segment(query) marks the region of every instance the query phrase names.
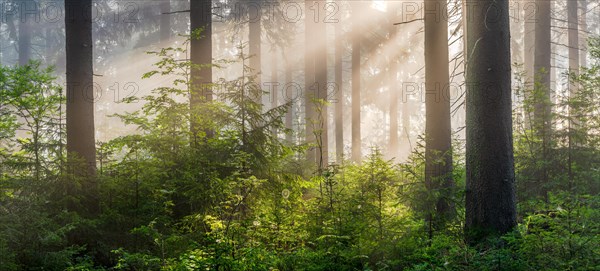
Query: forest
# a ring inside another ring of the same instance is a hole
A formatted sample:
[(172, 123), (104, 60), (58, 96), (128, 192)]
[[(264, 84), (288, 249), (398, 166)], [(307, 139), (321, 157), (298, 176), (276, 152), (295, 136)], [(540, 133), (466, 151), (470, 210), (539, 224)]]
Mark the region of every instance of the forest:
[(312, 270), (508, 270), (600, 270), (600, 0), (0, 0), (0, 271), (27, 270)]

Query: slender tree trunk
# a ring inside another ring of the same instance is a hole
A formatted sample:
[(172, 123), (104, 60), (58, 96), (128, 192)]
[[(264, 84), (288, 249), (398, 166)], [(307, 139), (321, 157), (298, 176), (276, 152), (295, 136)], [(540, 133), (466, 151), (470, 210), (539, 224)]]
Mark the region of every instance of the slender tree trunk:
[(425, 10), (437, 12), (425, 13), (425, 67), (426, 89), (425, 97), (426, 115), (426, 121), (425, 182), (427, 187), (431, 192), (439, 195), (436, 200), (435, 207), (436, 218), (433, 224), (437, 226), (442, 226), (443, 221), (449, 218), (453, 208), (450, 199), (454, 185), (452, 174), (451, 131), (449, 85), (448, 28), (446, 5), (446, 0), (425, 0)]
[(160, 15), (160, 40), (163, 42), (168, 41), (171, 37), (171, 15), (167, 13), (171, 12), (171, 6), (170, 0), (162, 0), (160, 3), (161, 14)]
[[(516, 210), (514, 166), (512, 132), (511, 75), (508, 1), (479, 0), (469, 3), (467, 14), (467, 51), (469, 58), (466, 74), (466, 186), (466, 214), (465, 229), (467, 240), (471, 243), (475, 243), (491, 235), (508, 232), (516, 226)], [(493, 17), (485, 15), (492, 9), (499, 15)]]
[(390, 124), (389, 153), (391, 158), (398, 157), (399, 139), (398, 131), (399, 129), (398, 110), (399, 112), (399, 89), (396, 87), (400, 84), (397, 84), (398, 80), (399, 63), (397, 59), (392, 59), (390, 64), (391, 68), (391, 79), (389, 82), (389, 91), (390, 101), (389, 108)]
[[(317, 82), (318, 90), (318, 96), (321, 108), (318, 122), (319, 128), (318, 134), (319, 148), (318, 152), (319, 156), (317, 162), (320, 169), (328, 166), (329, 160), (329, 144), (328, 135), (329, 129), (328, 106), (327, 69), (327, 33), (326, 28), (327, 24), (321, 11), (319, 11), (319, 15), (317, 23), (315, 26), (314, 35), (319, 46), (316, 51), (314, 59), (315, 63), (315, 81)], [(316, 8), (323, 11), (326, 6), (326, 0), (318, 0)]]
[(580, 28), (579, 35), (580, 39), (579, 43), (580, 43), (579, 49), (580, 48), (581, 48), (580, 61), (580, 66), (587, 67), (587, 33), (588, 29), (587, 24), (587, 0), (579, 0), (580, 4), (580, 9), (581, 15), (579, 18), (581, 19), (579, 28)]
[[(202, 29), (198, 36), (192, 35), (190, 46), (190, 58), (193, 65), (191, 72), (190, 107), (192, 116), (190, 125), (193, 138), (193, 143), (196, 144), (201, 127), (197, 120), (200, 116), (196, 115), (200, 113), (199, 108), (203, 103), (212, 101), (212, 90), (210, 86), (212, 83), (212, 67), (198, 67), (198, 65), (206, 65), (212, 63), (212, 0), (190, 0), (190, 26), (192, 33)], [(205, 131), (207, 137), (213, 136), (214, 131)]]
[[(32, 57), (31, 50), (31, 20), (28, 16), (24, 15), (24, 17), (19, 19), (19, 38), (18, 42), (19, 52), (19, 58), (18, 56), (19, 65), (26, 65)], [(26, 1), (23, 5), (27, 4)]]
[(535, 19), (536, 10), (534, 1), (525, 1), (524, 4), (524, 29), (523, 50), (523, 54), (525, 78), (525, 82), (528, 88), (532, 89), (535, 75), (534, 67), (535, 45), (535, 34), (536, 30)]
[[(261, 39), (262, 31), (262, 13), (261, 4), (260, 0), (249, 0), (247, 6), (248, 10), (249, 26), (249, 53), (251, 57), (250, 60), (250, 68), (252, 69), (253, 75), (256, 75), (256, 82), (255, 82), (258, 86), (262, 86), (261, 66), (261, 57), (261, 47), (262, 37)], [(256, 98), (260, 100), (260, 96)]]
[[(276, 44), (272, 44), (271, 49), (271, 71), (270, 86), (271, 108), (273, 109), (279, 107), (279, 93), (280, 89), (278, 73), (279, 69), (278, 60), (277, 55), (278, 57), (278, 52)], [(277, 128), (273, 128), (273, 137), (277, 137), (279, 132)]]
[[(536, 102), (534, 112), (534, 129), (538, 131), (538, 135), (542, 140), (542, 159), (549, 159), (548, 153), (551, 129), (551, 22), (550, 18), (552, 1), (548, 0), (536, 0), (537, 12), (536, 11), (535, 50), (534, 68), (536, 75), (536, 81), (534, 94), (536, 97)], [(541, 190), (541, 194), (547, 201), (547, 191), (548, 179), (547, 166), (543, 165), (538, 177)]]
[[(99, 205), (96, 178), (95, 180), (96, 167), (94, 112), (94, 106), (93, 63), (92, 16), (92, 0), (66, 0), (65, 5), (66, 65), (67, 98), (66, 109), (67, 150), (73, 173), (84, 180), (83, 186), (84, 196), (84, 207), (92, 214), (99, 212)], [(77, 163), (81, 158), (86, 165), (82, 168)]]
[[(361, 46), (361, 37), (360, 20), (354, 20), (352, 27), (352, 93), (351, 97), (352, 105), (352, 144), (351, 157), (353, 161), (359, 163), (362, 157), (361, 150), (362, 141), (361, 138)], [(353, 3), (353, 17), (359, 18), (360, 8), (360, 3)]]
[(272, 90), (271, 97), (272, 101), (271, 105), (273, 109), (279, 106), (279, 95), (278, 91), (280, 90), (279, 83), (278, 70), (279, 72), (278, 57), (277, 59), (278, 51), (276, 45), (272, 45), (271, 66), (271, 85), (272, 83), (271, 92)]
[[(570, 72), (577, 74), (579, 73), (579, 63), (580, 59), (579, 50), (579, 32), (578, 9), (578, 1), (567, 1), (568, 25), (568, 35), (569, 57), (569, 68)], [(576, 90), (575, 85), (571, 84), (570, 87), (570, 92), (572, 93)]]
[[(311, 9), (313, 5), (313, 1), (309, 0), (305, 0), (305, 55), (304, 59), (305, 63), (305, 79), (304, 100), (305, 122), (305, 133), (306, 143), (310, 145), (315, 144), (314, 127), (316, 113), (315, 115), (314, 99), (318, 97), (315, 95), (316, 91), (315, 70), (315, 54), (316, 50), (315, 46), (314, 33), (316, 27), (314, 18), (311, 14)], [(315, 148), (310, 148), (307, 153), (307, 160), (311, 162), (317, 161), (316, 160)]]
[(285, 88), (286, 102), (290, 102), (290, 107), (289, 107), (285, 117), (285, 123), (286, 129), (290, 132), (286, 136), (286, 140), (289, 144), (294, 142), (293, 137), (294, 136), (293, 125), (295, 102), (294, 97), (292, 92), (294, 88), (292, 87), (293, 79), (292, 66), (289, 57), (286, 53), (286, 49), (282, 50), (283, 57), (285, 60), (285, 81), (284, 90)]
[(335, 100), (335, 126), (336, 158), (337, 164), (342, 164), (344, 155), (344, 145), (343, 112), (344, 104), (343, 81), (343, 55), (344, 51), (342, 35), (341, 18), (339, 11), (336, 15), (338, 22), (334, 24), (335, 48), (335, 54), (334, 58), (335, 66), (334, 74), (335, 78), (336, 95)]

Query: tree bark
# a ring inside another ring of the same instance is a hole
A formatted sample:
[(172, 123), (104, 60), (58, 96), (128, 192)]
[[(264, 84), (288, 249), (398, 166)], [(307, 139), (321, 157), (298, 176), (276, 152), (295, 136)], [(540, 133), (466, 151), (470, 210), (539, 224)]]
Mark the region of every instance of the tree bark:
[[(200, 128), (200, 124), (196, 121), (198, 118), (199, 108), (203, 103), (212, 101), (213, 95), (210, 85), (212, 84), (212, 67), (200, 67), (197, 65), (208, 65), (212, 64), (212, 0), (190, 0), (190, 24), (191, 32), (195, 31), (199, 29), (203, 29), (199, 36), (192, 35), (190, 46), (190, 59), (193, 66), (190, 73), (191, 77), (190, 92), (190, 107), (192, 116), (190, 125), (194, 143), (196, 145)], [(213, 136), (213, 131), (204, 131), (207, 137)]]
[[(551, 38), (551, 21), (550, 17), (552, 1), (548, 0), (536, 0), (537, 12), (536, 11), (535, 49), (534, 67), (536, 80), (534, 94), (536, 98), (536, 103), (534, 106), (534, 116), (533, 127), (542, 141), (542, 155), (541, 159), (548, 159), (547, 151), (549, 147), (551, 128)], [(541, 196), (547, 200), (547, 193), (548, 175), (546, 166), (542, 166), (538, 175)]]
[[(315, 115), (314, 99), (317, 98), (315, 87), (315, 63), (314, 56), (316, 49), (314, 43), (313, 31), (315, 30), (315, 26), (314, 17), (309, 14), (314, 1), (309, 0), (305, 0), (305, 54), (304, 58), (305, 64), (305, 77), (304, 100), (305, 122), (305, 136), (306, 144), (311, 145), (315, 144), (314, 127)], [(316, 162), (316, 149), (311, 147), (307, 153), (307, 160), (310, 162)]]
[(284, 86), (286, 98), (286, 102), (290, 102), (290, 107), (289, 107), (285, 117), (285, 128), (289, 131), (286, 135), (286, 141), (289, 143), (294, 143), (293, 137), (294, 135), (293, 124), (295, 104), (294, 96), (293, 91), (293, 85), (292, 87), (293, 79), (292, 66), (289, 57), (286, 53), (286, 47), (282, 51), (283, 57), (285, 60), (285, 84)]
[(587, 67), (587, 33), (588, 29), (587, 24), (587, 11), (588, 13), (587, 4), (587, 0), (580, 0), (580, 15), (581, 13), (580, 20), (580, 27), (581, 31), (579, 31), (580, 43), (581, 52), (580, 57), (580, 66), (585, 67)]
[[(336, 92), (335, 101), (335, 131), (336, 153), (336, 161), (338, 164), (342, 164), (344, 155), (344, 149), (343, 110), (344, 106), (343, 83), (343, 55), (344, 51), (342, 35), (341, 18), (339, 11), (336, 15), (337, 22), (334, 27), (335, 45), (335, 54), (334, 59), (335, 65), (334, 72)], [(341, 3), (339, 1), (335, 3)]]
[[(92, 0), (67, 0), (65, 4), (66, 66), (67, 97), (66, 112), (67, 150), (70, 163), (70, 168), (76, 176), (83, 179), (84, 205), (88, 212), (94, 214), (99, 211), (97, 185), (95, 177), (96, 167), (94, 112), (94, 106), (95, 88), (93, 84), (93, 51), (92, 28)], [(78, 161), (82, 161), (86, 165), (82, 168)]]
[[(329, 143), (328, 136), (329, 128), (328, 101), (327, 62), (327, 33), (326, 29), (327, 23), (325, 22), (326, 18), (323, 18), (321, 11), (319, 11), (319, 15), (314, 31), (314, 35), (319, 46), (316, 51), (314, 59), (315, 63), (315, 78), (318, 88), (318, 96), (320, 104), (320, 115), (318, 120), (319, 130), (318, 137), (319, 145), (317, 162), (320, 169), (327, 167), (329, 162)], [(318, 10), (323, 10), (326, 8), (326, 0), (320, 0), (316, 2)]]
[[(579, 33), (578, 10), (578, 1), (567, 1), (568, 33), (569, 59), (569, 68), (570, 72), (577, 74), (579, 73), (579, 63), (580, 59), (579, 50)], [(576, 85), (570, 84), (570, 93), (573, 93), (576, 89)]]
[(523, 55), (525, 78), (525, 82), (527, 87), (531, 89), (533, 85), (535, 74), (534, 67), (535, 45), (535, 31), (536, 33), (535, 16), (536, 10), (534, 1), (525, 1), (524, 4), (524, 24)]
[[(512, 132), (511, 77), (509, 19), (508, 1), (479, 0), (470, 3), (467, 12), (467, 51), (469, 58), (466, 74), (466, 186), (466, 214), (465, 231), (467, 240), (473, 244), (491, 235), (508, 232), (516, 226), (516, 210), (514, 166)], [(487, 16), (488, 10), (495, 10), (498, 16)]]
[(435, 204), (436, 217), (433, 224), (439, 226), (451, 216), (453, 206), (450, 199), (454, 185), (452, 173), (451, 132), (449, 80), (448, 29), (446, 0), (425, 0), (425, 7), (426, 12), (424, 20), (425, 24), (425, 69), (426, 91), (425, 95), (426, 119), (425, 183), (430, 192), (438, 194)]

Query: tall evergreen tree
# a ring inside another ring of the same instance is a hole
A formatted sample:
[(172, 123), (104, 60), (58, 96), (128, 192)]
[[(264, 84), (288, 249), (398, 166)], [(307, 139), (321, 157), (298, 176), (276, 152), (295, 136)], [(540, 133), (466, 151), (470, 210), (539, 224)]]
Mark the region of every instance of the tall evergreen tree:
[[(336, 91), (335, 102), (336, 100), (334, 117), (335, 119), (335, 131), (336, 153), (336, 160), (338, 164), (342, 163), (344, 155), (344, 134), (343, 125), (344, 121), (343, 114), (344, 103), (343, 80), (343, 56), (344, 50), (342, 34), (341, 14), (339, 11), (336, 15), (337, 21), (334, 26), (335, 47), (334, 64), (335, 62), (334, 73)], [(341, 1), (335, 2), (340, 6)]]
[[(537, 132), (537, 136), (542, 139), (541, 150), (542, 159), (549, 158), (551, 126), (551, 30), (551, 20), (550, 18), (552, 1), (546, 0), (536, 0), (536, 9), (535, 19), (536, 23), (535, 34), (535, 44), (534, 65), (535, 79), (534, 92), (535, 102), (533, 128)], [(541, 187), (541, 195), (547, 200), (548, 173), (547, 166), (544, 162), (538, 172), (539, 187)]]
[(426, 0), (424, 7), (426, 11), (424, 19), (425, 23), (425, 69), (426, 91), (425, 95), (426, 117), (425, 138), (426, 142), (425, 161), (425, 182), (428, 189), (438, 195), (435, 204), (436, 219), (432, 218), (433, 212), (428, 219), (440, 222), (447, 218), (452, 211), (452, 206), (449, 193), (454, 186), (452, 175), (451, 130), (450, 110), (449, 71), (448, 43), (448, 29), (446, 0)]
[(67, 98), (66, 113), (67, 149), (71, 162), (82, 159), (86, 166), (82, 168), (75, 164), (71, 165), (75, 175), (84, 178), (83, 188), (85, 201), (84, 206), (90, 212), (95, 214), (99, 209), (97, 190), (97, 183), (95, 178), (96, 168), (94, 109), (95, 88), (93, 84), (93, 51), (92, 28), (92, 0), (66, 0), (65, 5), (66, 65)]
[(211, 87), (212, 81), (212, 0), (190, 0), (190, 26), (192, 35), (190, 45), (190, 57), (192, 65), (191, 72), (190, 106), (192, 114), (191, 123), (191, 131), (195, 140), (197, 141), (198, 133), (202, 132), (206, 132), (208, 137), (212, 136), (212, 131), (200, 131), (197, 114), (201, 111), (199, 109), (202, 103), (212, 101), (213, 96)]
[[(467, 53), (469, 57), (466, 74), (466, 197), (466, 216), (465, 229), (469, 242), (474, 243), (492, 234), (509, 232), (516, 224), (516, 210), (514, 166), (512, 132), (511, 77), (509, 19), (509, 10), (508, 1), (480, 0), (473, 2), (469, 2), (466, 16), (467, 24)], [(497, 16), (488, 16), (488, 10), (497, 10)]]

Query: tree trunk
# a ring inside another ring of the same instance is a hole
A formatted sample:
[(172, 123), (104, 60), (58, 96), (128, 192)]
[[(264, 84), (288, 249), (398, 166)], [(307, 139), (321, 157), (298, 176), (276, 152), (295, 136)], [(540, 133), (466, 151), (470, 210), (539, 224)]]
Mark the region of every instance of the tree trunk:
[(171, 36), (171, 16), (172, 15), (168, 14), (171, 10), (170, 4), (171, 6), (170, 0), (162, 0), (160, 3), (160, 8), (161, 12), (160, 17), (160, 38), (161, 42), (164, 42), (169, 40)]
[[(511, 75), (508, 1), (480, 0), (469, 3), (470, 7), (467, 12), (467, 50), (469, 58), (466, 74), (466, 186), (466, 216), (465, 229), (467, 240), (473, 244), (491, 235), (509, 232), (516, 224), (516, 210), (514, 166), (512, 132)], [(490, 9), (495, 9), (498, 16), (485, 16)]]
[[(321, 169), (328, 166), (329, 161), (328, 134), (328, 126), (329, 122), (328, 113), (328, 107), (327, 68), (327, 33), (326, 29), (327, 23), (325, 22), (326, 18), (319, 16), (314, 31), (314, 37), (319, 47), (315, 52), (314, 60), (315, 64), (315, 81), (317, 82), (320, 111), (320, 115), (318, 121), (319, 129), (318, 134), (319, 138), (318, 139), (319, 145), (317, 161), (319, 168)], [(325, 10), (326, 0), (320, 0), (314, 3), (319, 10)], [(319, 15), (323, 14), (319, 11)]]
[(530, 89), (532, 89), (535, 75), (534, 66), (535, 44), (535, 31), (536, 33), (535, 16), (536, 10), (534, 1), (528, 1), (524, 3), (524, 23), (523, 56), (523, 61), (525, 76), (525, 80), (526, 86)]
[[(568, 25), (568, 35), (569, 57), (569, 68), (570, 72), (577, 74), (579, 73), (579, 63), (580, 59), (579, 50), (579, 38), (578, 5), (578, 1), (567, 1)], [(576, 90), (575, 85), (571, 84), (570, 87), (570, 93), (572, 93)]]
[[(19, 52), (19, 58), (18, 56), (19, 65), (26, 65), (31, 58), (31, 21), (27, 15), (26, 17), (26, 13), (23, 18), (19, 18), (19, 38), (18, 42)], [(28, 3), (26, 1), (23, 6)]]
[(389, 154), (390, 158), (398, 157), (399, 139), (398, 133), (399, 127), (398, 113), (399, 107), (398, 101), (399, 99), (398, 79), (399, 63), (397, 59), (392, 59), (390, 65), (391, 69), (391, 79), (388, 84), (389, 86), (389, 96), (390, 102), (389, 107), (390, 125)]
[[(192, 32), (202, 29), (201, 33), (197, 36), (192, 35), (190, 46), (190, 58), (193, 65), (206, 65), (212, 63), (212, 0), (190, 0), (190, 27)], [(190, 107), (192, 116), (190, 125), (194, 144), (198, 143), (198, 134), (200, 131), (200, 124), (197, 122), (200, 105), (203, 103), (212, 101), (212, 92), (210, 85), (212, 82), (212, 67), (192, 67), (191, 73), (190, 96)], [(213, 136), (213, 131), (205, 131), (207, 137)]]
[(580, 39), (580, 46), (579, 46), (582, 50), (581, 54), (580, 55), (580, 66), (585, 67), (587, 67), (587, 33), (588, 29), (587, 24), (587, 11), (588, 13), (587, 4), (587, 0), (580, 0), (580, 10), (581, 14), (580, 19), (580, 27), (578, 27), (582, 30), (578, 32), (582, 33), (579, 35)]
[[(536, 81), (534, 94), (536, 98), (536, 103), (534, 106), (534, 122), (533, 128), (538, 132), (538, 136), (542, 139), (542, 155), (541, 159), (548, 159), (547, 151), (549, 147), (551, 128), (551, 21), (550, 17), (552, 1), (546, 0), (536, 0), (537, 12), (536, 11), (535, 49), (534, 68)], [(547, 200), (547, 189), (548, 179), (547, 168), (544, 164), (538, 175), (539, 184), (541, 196)]]
[[(344, 51), (342, 35), (341, 18), (339, 12), (335, 15), (338, 22), (334, 24), (335, 48), (335, 54), (334, 59), (335, 65), (334, 72), (336, 92), (335, 101), (335, 127), (336, 157), (336, 161), (338, 164), (342, 164), (344, 155), (344, 143), (343, 114), (344, 97), (343, 92), (343, 55)], [(336, 2), (340, 4), (340, 1)]]
[(449, 79), (448, 30), (446, 0), (425, 0), (425, 10), (438, 10), (434, 13), (426, 13), (424, 18), (425, 26), (425, 67), (426, 89), (425, 97), (426, 119), (425, 183), (430, 192), (438, 194), (435, 204), (436, 217), (433, 225), (442, 226), (443, 221), (449, 219), (453, 208), (451, 203), (452, 189), (454, 185), (452, 173), (451, 132)]
[[(83, 179), (84, 207), (92, 214), (99, 212), (99, 205), (96, 178), (95, 180), (96, 167), (94, 112), (94, 106), (95, 88), (93, 84), (93, 62), (92, 17), (92, 0), (69, 0), (65, 2), (66, 66), (67, 97), (66, 108), (67, 150), (71, 169), (75, 175)], [(82, 160), (85, 164), (83, 167), (77, 163)]]
[[(352, 144), (351, 157), (353, 161), (359, 163), (362, 157), (361, 150), (362, 141), (361, 138), (361, 46), (361, 37), (360, 20), (354, 20), (352, 27), (353, 36), (352, 34), (352, 89), (351, 102), (352, 100)], [(360, 12), (360, 3), (353, 3), (353, 17), (358, 18)]]
[(295, 103), (292, 84), (293, 82), (292, 66), (289, 57), (286, 53), (286, 47), (282, 51), (283, 58), (285, 59), (285, 85), (284, 85), (286, 101), (290, 103), (290, 107), (289, 107), (285, 117), (285, 126), (288, 131), (286, 135), (286, 141), (289, 143), (294, 143), (293, 136), (294, 136), (293, 123), (294, 115)]
[[(316, 92), (315, 87), (315, 63), (314, 56), (316, 49), (314, 43), (314, 36), (315, 24), (314, 17), (310, 15), (311, 8), (314, 2), (310, 0), (306, 0), (305, 3), (305, 55), (304, 59), (305, 63), (305, 79), (304, 100), (305, 122), (305, 132), (306, 144), (311, 145), (315, 144), (314, 127), (315, 115), (314, 99), (318, 97), (314, 95)], [(307, 153), (307, 160), (312, 163), (316, 160), (315, 148), (311, 147)]]
[[(259, 0), (249, 0), (247, 6), (247, 10), (249, 21), (249, 55), (251, 56), (249, 65), (252, 70), (254, 76), (256, 75), (255, 83), (262, 87), (261, 65), (261, 41), (262, 15), (261, 4)], [(260, 100), (260, 96), (256, 98)]]

